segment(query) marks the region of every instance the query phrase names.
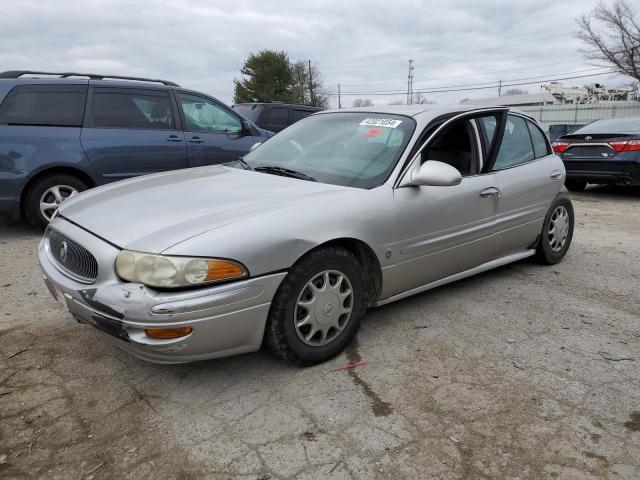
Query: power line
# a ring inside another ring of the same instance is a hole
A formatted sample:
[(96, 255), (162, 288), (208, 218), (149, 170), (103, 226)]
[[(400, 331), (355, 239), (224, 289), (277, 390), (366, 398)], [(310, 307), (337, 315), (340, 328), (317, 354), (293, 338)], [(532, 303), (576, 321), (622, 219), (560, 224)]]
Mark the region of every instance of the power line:
[[(503, 83), (502, 87), (529, 85), (546, 82), (583, 78), (618, 73), (615, 71), (610, 71), (585, 75), (540, 79), (535, 81), (514, 83), (507, 84)], [(415, 93), (427, 94), (464, 91), (491, 89), (496, 89), (499, 85), (497, 81), (493, 85), (463, 88), (457, 88), (441, 87), (438, 89), (416, 91)], [(397, 91), (393, 92), (341, 92), (341, 96), (365, 96), (374, 95), (378, 96), (395, 95), (399, 95), (405, 93), (404, 91)], [(326, 93), (332, 96), (336, 93), (330, 92)]]

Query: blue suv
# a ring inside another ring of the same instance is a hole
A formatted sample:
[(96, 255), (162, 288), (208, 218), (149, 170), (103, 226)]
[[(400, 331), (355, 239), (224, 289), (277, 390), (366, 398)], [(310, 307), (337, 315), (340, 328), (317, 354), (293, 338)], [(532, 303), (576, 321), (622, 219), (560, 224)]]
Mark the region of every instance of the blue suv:
[(247, 153), (254, 143), (265, 141), (273, 134), (256, 126), (216, 99), (201, 93), (184, 89), (173, 82), (141, 78), (72, 73), (55, 73), (24, 71), (0, 72), (0, 214), (7, 214), (15, 220), (23, 216), (36, 228), (44, 228), (60, 203), (70, 196), (92, 187), (135, 176), (169, 170), (230, 162)]

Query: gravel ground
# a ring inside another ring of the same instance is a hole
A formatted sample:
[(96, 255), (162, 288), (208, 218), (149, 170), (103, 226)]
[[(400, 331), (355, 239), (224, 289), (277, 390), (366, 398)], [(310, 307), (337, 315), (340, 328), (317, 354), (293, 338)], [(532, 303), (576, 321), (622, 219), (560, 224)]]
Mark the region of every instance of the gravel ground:
[[(89, 327), (74, 322), (60, 304), (53, 301), (40, 278), (35, 253), (38, 236), (27, 227), (0, 224), (0, 477), (4, 479), (158, 479), (361, 479), (382, 478), (639, 479), (640, 470), (640, 189), (598, 188), (573, 196), (577, 219), (573, 245), (563, 263), (549, 268), (524, 261), (370, 311), (358, 336), (345, 354), (326, 364), (302, 370), (278, 361), (265, 352), (188, 365), (161, 366), (144, 363), (116, 349)], [(367, 365), (333, 373), (332, 369), (360, 358)]]

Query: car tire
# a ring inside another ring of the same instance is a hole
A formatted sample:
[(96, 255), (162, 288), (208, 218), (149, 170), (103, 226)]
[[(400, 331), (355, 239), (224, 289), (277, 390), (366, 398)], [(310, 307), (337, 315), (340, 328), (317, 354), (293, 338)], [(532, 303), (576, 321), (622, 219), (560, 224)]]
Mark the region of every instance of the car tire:
[(587, 185), (587, 181), (585, 180), (565, 180), (565, 186), (569, 191), (573, 191), (577, 192), (585, 190), (585, 189)]
[[(272, 302), (265, 331), (265, 343), (276, 356), (299, 365), (312, 365), (326, 361), (336, 356), (343, 350), (358, 331), (360, 322), (366, 310), (366, 291), (362, 268), (356, 257), (351, 253), (341, 248), (328, 247), (316, 250), (304, 257), (293, 266), (281, 284)], [(312, 331), (317, 327), (318, 331), (314, 335)], [(343, 312), (348, 308), (350, 312)]]
[(574, 227), (574, 211), (571, 201), (566, 193), (561, 192), (557, 195), (548, 211), (544, 221), (543, 227), (536, 250), (536, 258), (540, 263), (550, 265), (559, 263), (563, 258), (569, 249), (572, 239)]
[[(25, 198), (24, 212), (27, 220), (33, 227), (39, 230), (44, 230), (49, 222), (49, 218), (43, 211), (43, 205), (48, 204), (57, 205), (73, 194), (86, 190), (88, 187), (85, 182), (75, 176), (67, 174), (53, 174), (39, 179), (31, 185), (26, 193)], [(46, 211), (53, 213), (54, 207)]]

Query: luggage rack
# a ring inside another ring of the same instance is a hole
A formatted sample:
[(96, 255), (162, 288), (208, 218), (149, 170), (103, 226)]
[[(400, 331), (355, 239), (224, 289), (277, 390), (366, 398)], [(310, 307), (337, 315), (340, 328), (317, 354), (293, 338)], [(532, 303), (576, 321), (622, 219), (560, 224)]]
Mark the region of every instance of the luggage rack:
[(10, 71), (0, 72), (0, 78), (19, 78), (25, 75), (37, 75), (58, 76), (59, 78), (80, 77), (86, 77), (93, 80), (107, 80), (111, 79), (149, 82), (160, 83), (165, 85), (178, 87), (179, 85), (173, 82), (159, 79), (154, 79), (139, 77), (108, 75), (104, 75), (89, 73), (63, 72), (48, 72), (40, 71), (18, 70)]

